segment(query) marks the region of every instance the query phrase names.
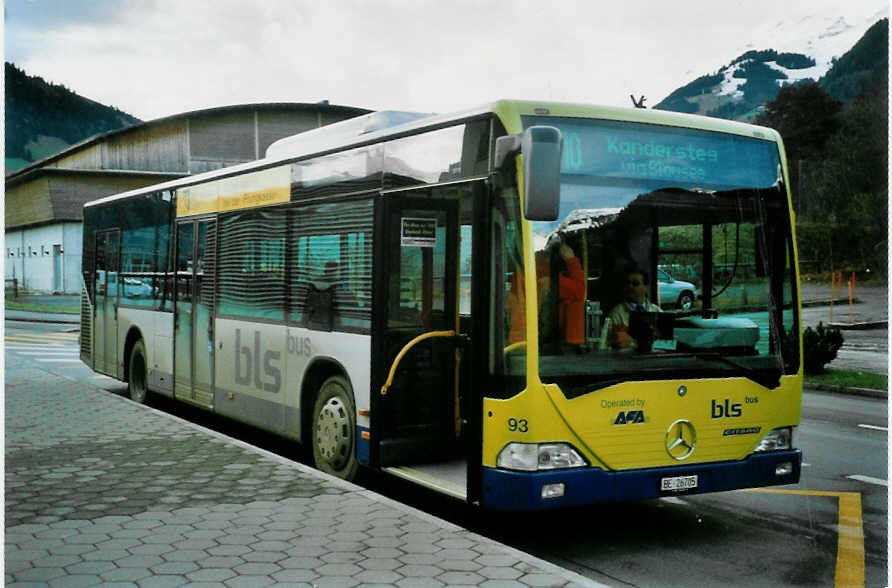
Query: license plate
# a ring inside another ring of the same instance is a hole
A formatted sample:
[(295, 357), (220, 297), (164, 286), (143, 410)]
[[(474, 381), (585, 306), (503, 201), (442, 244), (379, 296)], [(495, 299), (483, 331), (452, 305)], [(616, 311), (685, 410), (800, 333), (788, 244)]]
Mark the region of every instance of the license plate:
[(693, 475), (689, 476), (684, 476), (661, 478), (661, 491), (679, 491), (697, 488), (698, 484), (698, 475)]

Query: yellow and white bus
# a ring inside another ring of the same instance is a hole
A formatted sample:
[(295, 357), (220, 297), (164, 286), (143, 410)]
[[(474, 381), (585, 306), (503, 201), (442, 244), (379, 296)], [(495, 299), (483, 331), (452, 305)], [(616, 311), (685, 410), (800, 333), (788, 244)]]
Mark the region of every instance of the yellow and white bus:
[[(779, 135), (769, 128), (661, 111), (505, 100), (449, 116), (378, 112), (286, 138), (270, 146), (264, 159), (97, 200), (85, 205), (81, 358), (94, 370), (128, 382), (131, 398), (143, 402), (149, 392), (166, 395), (311, 446), (317, 468), (350, 480), (363, 465), (487, 508), (524, 510), (797, 483), (802, 459), (792, 437), (800, 418), (802, 380), (798, 272), (784, 151)], [(682, 300), (672, 293), (669, 275), (695, 286)]]

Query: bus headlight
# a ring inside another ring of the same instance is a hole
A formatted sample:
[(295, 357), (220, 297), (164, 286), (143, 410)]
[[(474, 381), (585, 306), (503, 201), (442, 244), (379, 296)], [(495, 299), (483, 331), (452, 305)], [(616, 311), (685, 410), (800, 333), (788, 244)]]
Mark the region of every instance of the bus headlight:
[(781, 427), (773, 430), (766, 434), (754, 451), (761, 452), (792, 449), (792, 427)]
[(522, 443), (512, 442), (505, 446), (498, 456), (497, 461), (497, 466), (506, 469), (525, 471), (551, 470), (558, 469), (580, 467), (587, 465), (585, 460), (571, 445), (564, 443)]

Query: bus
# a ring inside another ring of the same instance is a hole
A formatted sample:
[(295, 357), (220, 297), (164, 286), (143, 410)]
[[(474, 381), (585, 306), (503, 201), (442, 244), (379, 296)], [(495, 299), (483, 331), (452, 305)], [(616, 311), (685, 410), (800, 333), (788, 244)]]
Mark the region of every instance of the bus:
[[(520, 511), (798, 483), (802, 457), (792, 438), (801, 417), (802, 371), (797, 257), (784, 148), (775, 130), (736, 122), (654, 110), (503, 100), (447, 116), (380, 111), (289, 137), (272, 144), (263, 159), (98, 199), (84, 205), (81, 359), (94, 370), (126, 382), (133, 401), (144, 402), (148, 393), (164, 395), (293, 440), (311, 449), (318, 470), (352, 480), (361, 467), (383, 472), (483, 508)], [(680, 303), (657, 271), (682, 277), (696, 289)], [(635, 291), (647, 304), (633, 305)]]

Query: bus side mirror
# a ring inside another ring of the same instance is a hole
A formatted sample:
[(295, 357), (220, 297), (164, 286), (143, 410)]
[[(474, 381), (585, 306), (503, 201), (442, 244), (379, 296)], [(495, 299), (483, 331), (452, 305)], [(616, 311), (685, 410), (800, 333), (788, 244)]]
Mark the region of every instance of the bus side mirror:
[(548, 126), (530, 126), (523, 134), (521, 140), (521, 149), (524, 165), (524, 211), (526, 219), (534, 221), (553, 221), (558, 218), (560, 201), (560, 174), (562, 151), (562, 136), (559, 128)]

